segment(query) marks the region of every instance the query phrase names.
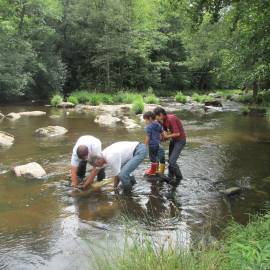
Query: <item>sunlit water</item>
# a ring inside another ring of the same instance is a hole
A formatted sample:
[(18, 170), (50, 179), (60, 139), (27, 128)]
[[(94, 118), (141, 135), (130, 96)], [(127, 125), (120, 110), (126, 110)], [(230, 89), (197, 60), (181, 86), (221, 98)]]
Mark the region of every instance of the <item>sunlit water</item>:
[[(105, 249), (122, 243), (124, 226), (123, 216), (127, 216), (131, 222), (139, 224), (158, 242), (169, 242), (178, 241), (184, 248), (192, 242), (219, 237), (222, 230), (231, 217), (244, 224), (251, 214), (266, 208), (270, 200), (270, 144), (265, 142), (270, 140), (270, 124), (265, 119), (245, 117), (236, 112), (230, 112), (205, 115), (198, 115), (185, 112), (177, 113), (182, 118), (188, 137), (188, 142), (179, 161), (184, 177), (178, 188), (173, 188), (165, 183), (160, 185), (155, 183), (155, 178), (147, 179), (142, 175), (149, 162), (141, 164), (135, 174), (137, 183), (131, 196), (116, 195), (110, 189), (82, 198), (73, 198), (68, 195), (67, 178), (72, 147), (78, 137), (85, 134), (91, 134), (101, 139), (104, 147), (116, 141), (125, 140), (143, 140), (144, 135), (143, 128), (133, 131), (127, 131), (124, 127), (110, 128), (101, 127), (93, 122), (94, 116), (90, 114), (71, 113), (67, 116), (64, 111), (42, 107), (4, 106), (0, 108), (3, 113), (36, 110), (47, 110), (47, 116), (35, 117), (23, 117), (15, 122), (4, 120), (0, 123), (0, 129), (15, 135), (15, 142), (12, 147), (0, 150), (0, 269), (85, 269), (93, 267), (93, 258)], [(32, 161), (39, 162), (49, 174), (48, 178), (39, 180), (16, 178), (9, 169), (18, 164), (24, 164)], [(49, 125), (62, 125), (70, 131), (64, 136), (52, 139), (41, 139), (33, 136), (34, 129)], [(218, 191), (230, 186), (240, 186), (243, 192), (238, 196), (226, 198)], [(48, 117), (53, 114), (60, 114), (61, 118), (53, 119)]]

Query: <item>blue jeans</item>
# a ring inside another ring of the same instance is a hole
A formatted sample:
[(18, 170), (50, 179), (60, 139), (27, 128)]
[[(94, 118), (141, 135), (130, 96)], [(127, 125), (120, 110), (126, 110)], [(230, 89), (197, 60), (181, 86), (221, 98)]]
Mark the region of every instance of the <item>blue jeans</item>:
[(140, 143), (135, 148), (133, 157), (126, 163), (122, 166), (120, 174), (117, 176), (119, 177), (121, 182), (124, 189), (131, 189), (132, 185), (130, 177), (130, 175), (139, 165), (145, 158), (147, 154), (147, 149), (145, 145), (141, 143)]
[(164, 148), (160, 145), (159, 144), (158, 157), (158, 162), (162, 164), (165, 164), (165, 153)]
[(159, 145), (149, 145), (149, 158), (152, 163), (156, 163), (158, 159)]
[(171, 140), (169, 146), (169, 174), (171, 174), (173, 176), (182, 177), (181, 172), (178, 165), (177, 164), (177, 160), (179, 157), (186, 143), (186, 139), (177, 141)]

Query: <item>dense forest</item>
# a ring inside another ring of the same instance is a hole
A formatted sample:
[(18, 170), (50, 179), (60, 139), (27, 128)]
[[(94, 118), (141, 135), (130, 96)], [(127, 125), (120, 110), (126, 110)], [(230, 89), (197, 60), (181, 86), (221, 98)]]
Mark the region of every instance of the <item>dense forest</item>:
[(77, 89), (110, 92), (121, 89), (133, 89), (137, 91), (143, 91), (151, 87), (156, 91), (172, 91), (190, 89), (198, 89), (202, 91), (215, 88), (233, 88), (256, 84), (260, 88), (270, 87), (270, 0), (264, 0), (129, 0), (0, 0), (0, 97), (1, 101), (14, 99), (20, 97), (24, 99), (46, 99), (57, 91), (66, 94)]

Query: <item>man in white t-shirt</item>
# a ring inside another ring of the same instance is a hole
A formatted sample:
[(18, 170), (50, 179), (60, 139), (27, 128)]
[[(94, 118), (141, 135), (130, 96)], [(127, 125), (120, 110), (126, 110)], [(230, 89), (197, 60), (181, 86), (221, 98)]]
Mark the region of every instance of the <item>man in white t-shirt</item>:
[[(130, 190), (134, 182), (132, 179), (131, 174), (139, 165), (143, 161), (147, 154), (147, 150), (146, 146), (142, 143), (134, 141), (121, 141), (113, 144), (106, 148), (102, 151), (101, 155), (93, 156), (90, 158), (89, 163), (98, 170), (103, 168), (110, 167), (114, 181), (114, 187), (116, 188), (121, 180), (122, 185), (125, 190)], [(94, 181), (89, 178), (86, 182), (84, 186), (86, 188), (90, 185), (88, 184)], [(92, 177), (96, 177), (93, 174)]]
[[(77, 141), (74, 147), (72, 152), (71, 163), (71, 174), (72, 186), (76, 187), (76, 186), (82, 182), (85, 176), (86, 171), (87, 161), (89, 161), (92, 156), (96, 156), (101, 154), (101, 141), (98, 139), (94, 137), (89, 135), (84, 135), (86, 136), (81, 136)], [(99, 170), (98, 174), (94, 171), (92, 171), (88, 178), (92, 179), (92, 175), (98, 175), (98, 182), (99, 181), (105, 178), (105, 170)]]

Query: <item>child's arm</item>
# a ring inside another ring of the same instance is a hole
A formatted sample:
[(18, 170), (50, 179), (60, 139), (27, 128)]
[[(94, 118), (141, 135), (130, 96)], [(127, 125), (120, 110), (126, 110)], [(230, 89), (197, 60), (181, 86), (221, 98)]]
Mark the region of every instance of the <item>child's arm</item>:
[(150, 136), (146, 135), (144, 143), (146, 144), (144, 145), (149, 145), (149, 137)]

